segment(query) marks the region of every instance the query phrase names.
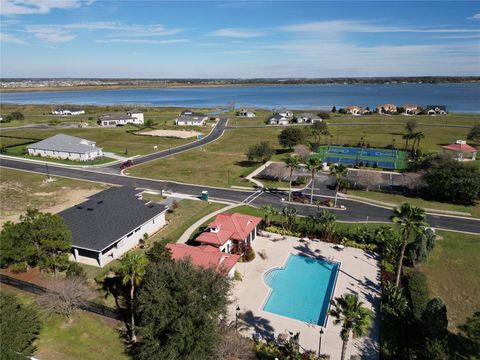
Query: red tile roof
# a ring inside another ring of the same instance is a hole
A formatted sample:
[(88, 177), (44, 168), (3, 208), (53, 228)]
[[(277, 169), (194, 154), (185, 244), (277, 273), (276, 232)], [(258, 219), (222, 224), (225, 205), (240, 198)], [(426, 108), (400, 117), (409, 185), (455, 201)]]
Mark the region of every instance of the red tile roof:
[(249, 234), (260, 223), (261, 218), (253, 216), (234, 213), (226, 213), (217, 215), (214, 221), (208, 224), (208, 228), (218, 228), (219, 232), (206, 231), (199, 235), (196, 239), (199, 242), (206, 244), (210, 244), (218, 247), (222, 246), (230, 239), (240, 241), (244, 241)]
[(235, 265), (240, 257), (239, 255), (229, 254), (220, 251), (215, 247), (206, 245), (202, 246), (192, 246), (184, 244), (167, 244), (166, 246), (171, 252), (172, 258), (177, 261), (182, 260), (188, 260), (195, 266), (203, 268), (214, 268), (216, 271), (228, 273)]
[(477, 150), (477, 149), (467, 144), (460, 144), (455, 143), (443, 146), (442, 147), (442, 148), (453, 151), (462, 152), (476, 152)]

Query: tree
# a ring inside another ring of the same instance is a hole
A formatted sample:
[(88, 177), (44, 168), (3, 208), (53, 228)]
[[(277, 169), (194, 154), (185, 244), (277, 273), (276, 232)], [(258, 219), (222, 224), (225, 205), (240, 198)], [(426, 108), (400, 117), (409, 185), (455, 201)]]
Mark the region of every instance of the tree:
[(396, 317), (402, 317), (408, 310), (408, 303), (407, 299), (404, 294), (403, 289), (396, 286), (392, 283), (387, 281), (384, 284), (382, 288), (382, 296), (381, 309), (382, 313), (387, 313)]
[(448, 329), (447, 308), (444, 302), (439, 298), (434, 298), (427, 303), (426, 308), (422, 315), (423, 328), (424, 336), (428, 339), (435, 339), (443, 341), (446, 341), (448, 336)]
[(131, 322), (131, 326), (130, 330), (131, 336), (131, 340), (136, 343), (135, 326), (134, 301), (135, 291), (135, 287), (139, 285), (141, 281), (142, 277), (145, 273), (145, 269), (148, 263), (148, 259), (144, 255), (137, 253), (132, 252), (128, 252), (120, 259), (120, 266), (118, 271), (122, 279), (123, 285), (130, 285), (130, 300)]
[(330, 175), (334, 176), (336, 181), (335, 194), (335, 208), (337, 204), (337, 200), (338, 192), (341, 188), (342, 184), (345, 184), (346, 181), (347, 171), (348, 170), (346, 166), (342, 164), (336, 164), (330, 171)]
[(284, 207), (282, 210), (281, 215), (282, 225), (284, 229), (292, 231), (296, 224), (296, 220), (297, 210), (294, 208)]
[(336, 106), (333, 106), (331, 110), (332, 113), (335, 113), (337, 110)]
[(310, 204), (313, 204), (313, 195), (315, 179), (315, 175), (318, 170), (322, 168), (323, 162), (317, 157), (311, 157), (307, 162), (307, 168), (311, 173), (311, 189), (310, 200)]
[(317, 213), (316, 215), (317, 225), (320, 232), (320, 236), (327, 240), (331, 238), (335, 231), (335, 226), (336, 218), (335, 214), (334, 214), (327, 210), (323, 209), (323, 210)]
[(271, 205), (270, 204), (266, 204), (261, 207), (262, 212), (263, 210), (264, 216), (264, 220), (265, 224), (267, 227), (270, 226), (271, 221), (273, 217), (278, 215), (278, 211)]
[(24, 116), (20, 111), (13, 111), (13, 113), (12, 111), (10, 115), (12, 119), (13, 120), (24, 120), (25, 117)]
[(430, 298), (428, 288), (427, 279), (425, 275), (419, 271), (415, 270), (408, 273), (406, 285), (407, 293), (409, 298), (411, 311), (415, 320), (420, 320), (427, 306), (428, 302)]
[(141, 321), (139, 331), (141, 335), (141, 339), (135, 351), (135, 358), (142, 360), (152, 359), (167, 360), (173, 359), (196, 360), (204, 360), (211, 359), (214, 354), (222, 333), (219, 318), (225, 318), (228, 300), (229, 282), (227, 278), (213, 269), (202, 269), (195, 267), (188, 261), (151, 263), (147, 268), (138, 297), (138, 308)]
[(321, 118), (322, 119), (330, 119), (330, 114), (328, 112), (324, 111), (321, 111), (317, 113), (317, 116)]
[(463, 336), (468, 340), (467, 349), (465, 349), (472, 358), (480, 353), (480, 311), (473, 313), (473, 316), (469, 317), (464, 324), (459, 325), (458, 327)]
[(311, 131), (314, 136), (316, 144), (319, 145), (321, 141), (321, 136), (326, 136), (330, 135), (330, 133), (328, 129), (328, 125), (324, 122), (316, 122), (311, 125)]
[(406, 134), (402, 135), (402, 137), (405, 141), (405, 148), (403, 149), (407, 150), (408, 148), (408, 143), (409, 141), (412, 137), (412, 135), (408, 133), (409, 134)]
[(235, 329), (230, 327), (226, 329), (220, 340), (217, 344), (215, 348), (215, 354), (213, 358), (215, 360), (253, 360), (257, 359), (251, 343), (248, 339), (240, 335)]
[(303, 143), (305, 140), (305, 133), (298, 127), (290, 127), (282, 130), (278, 137), (280, 145), (285, 148), (289, 148), (291, 150), (296, 145)]
[(38, 312), (33, 306), (21, 304), (14, 295), (9, 294), (2, 291), (0, 294), (0, 345), (0, 358), (3, 360), (9, 360), (28, 359), (34, 351), (33, 342), (37, 337), (41, 327)]
[(256, 161), (254, 160), (260, 161), (264, 163), (270, 160), (275, 151), (271, 146), (269, 142), (265, 141), (262, 141), (248, 148), (246, 155), (249, 161)]
[(348, 343), (351, 335), (355, 338), (366, 336), (372, 324), (373, 312), (364, 306), (363, 302), (359, 301), (357, 295), (351, 294), (345, 294), (336, 298), (330, 311), (330, 315), (334, 318), (333, 324), (341, 326), (340, 336), (343, 342), (341, 356), (341, 360), (345, 359)]
[(479, 142), (480, 144), (480, 124), (475, 124), (470, 130), (467, 136), (467, 139), (473, 141), (478, 144)]
[(294, 146), (294, 153), (298, 156), (301, 161), (307, 161), (312, 153), (309, 147), (303, 144), (299, 144)]
[(75, 276), (63, 279), (58, 279), (49, 286), (49, 290), (40, 296), (38, 300), (40, 305), (53, 312), (66, 317), (71, 322), (71, 317), (75, 309), (79, 308), (86, 304), (86, 299), (89, 297), (90, 293), (84, 279)]
[(155, 262), (172, 261), (171, 254), (171, 252), (165, 245), (170, 242), (167, 240), (163, 240), (161, 241), (155, 241), (150, 249), (146, 253), (147, 258), (151, 262)]
[(152, 119), (148, 119), (147, 121), (146, 119), (145, 126), (146, 127), (152, 128), (156, 125)]
[(391, 226), (383, 226), (375, 230), (374, 235), (375, 242), (380, 245), (382, 256), (384, 260), (391, 264), (395, 264), (397, 262), (401, 247), (402, 240), (397, 232), (393, 230)]
[(292, 156), (291, 154), (285, 161), (286, 166), (289, 170), (290, 168), (289, 183), (289, 194), (288, 201), (291, 201), (291, 191), (293, 175), (293, 171), (299, 168), (300, 162), (299, 164), (299, 160), (297, 156)]
[(417, 233), (420, 231), (420, 227), (426, 225), (425, 218), (426, 218), (425, 211), (421, 208), (412, 206), (408, 203), (403, 203), (400, 208), (394, 208), (394, 216), (392, 217), (392, 221), (400, 225), (402, 236), (402, 244), (398, 261), (396, 279), (396, 284), (397, 288), (400, 284), (400, 279), (403, 259), (406, 247), (412, 233)]
[(417, 132), (416, 134), (415, 132), (414, 141), (415, 139), (417, 143), (415, 153), (418, 154), (419, 150), (419, 145), (421, 140), (425, 138), (425, 134), (422, 132)]
[(66, 277), (69, 278), (73, 277), (77, 277), (81, 278), (85, 280), (87, 277), (84, 267), (82, 267), (79, 263), (75, 262), (70, 262), (66, 270)]

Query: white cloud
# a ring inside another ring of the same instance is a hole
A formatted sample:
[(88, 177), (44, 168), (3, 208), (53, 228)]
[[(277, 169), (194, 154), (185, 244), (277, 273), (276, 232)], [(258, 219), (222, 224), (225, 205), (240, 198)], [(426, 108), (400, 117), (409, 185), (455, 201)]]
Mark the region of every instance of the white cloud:
[(49, 13), (53, 9), (73, 9), (81, 7), (83, 4), (90, 5), (94, 1), (74, 0), (1, 0), (1, 15), (11, 15), (34, 14), (42, 14)]
[(24, 45), (28, 43), (22, 39), (18, 38), (16, 35), (10, 34), (0, 33), (0, 43), (12, 43)]
[(223, 29), (219, 29), (212, 32), (208, 35), (221, 37), (238, 38), (252, 38), (259, 37), (267, 35), (265, 32), (258, 30), (249, 29), (231, 28), (227, 28)]
[(173, 39), (161, 40), (145, 39), (117, 38), (113, 38), (111, 39), (105, 39), (95, 40), (95, 43), (123, 43), (144, 44), (170, 44), (185, 43), (190, 41), (187, 39)]
[(58, 43), (67, 42), (71, 41), (77, 37), (69, 31), (65, 30), (58, 27), (45, 25), (31, 25), (26, 28), (27, 32), (32, 34), (38, 39), (45, 42)]
[(480, 13), (476, 13), (478, 14), (475, 14), (471, 17), (466, 18), (469, 20), (480, 20)]

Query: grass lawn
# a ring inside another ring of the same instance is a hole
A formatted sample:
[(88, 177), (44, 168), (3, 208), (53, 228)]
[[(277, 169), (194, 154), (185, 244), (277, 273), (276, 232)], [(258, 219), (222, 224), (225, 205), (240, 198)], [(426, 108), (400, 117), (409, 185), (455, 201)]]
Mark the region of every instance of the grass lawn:
[(397, 194), (391, 194), (382, 192), (355, 190), (348, 190), (348, 194), (362, 197), (366, 199), (374, 200), (393, 204), (395, 206), (399, 206), (403, 203), (407, 202), (411, 204), (422, 208), (444, 210), (470, 213), (472, 216), (480, 218), (480, 204), (473, 206), (465, 206), (441, 202), (425, 200), (417, 197), (409, 197)]
[(432, 297), (435, 296), (441, 297), (447, 305), (448, 311), (449, 326), (451, 330), (455, 330), (456, 326), (464, 322), (466, 318), (470, 316), (476, 311), (480, 311), (480, 263), (478, 260), (480, 257), (480, 236), (470, 235), (452, 232), (438, 231), (438, 235), (442, 236), (443, 240), (436, 241), (435, 248), (429, 256), (427, 263), (421, 267), (421, 271), (427, 276), (429, 289)]

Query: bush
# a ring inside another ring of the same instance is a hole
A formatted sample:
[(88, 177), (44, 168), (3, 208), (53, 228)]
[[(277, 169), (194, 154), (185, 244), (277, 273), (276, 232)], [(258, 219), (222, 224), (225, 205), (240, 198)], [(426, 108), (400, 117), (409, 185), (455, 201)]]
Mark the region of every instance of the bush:
[(291, 231), (277, 226), (270, 226), (265, 228), (265, 231), (275, 233), (282, 235), (290, 236), (294, 236), (299, 237), (301, 234), (298, 232)]
[(244, 262), (248, 262), (252, 261), (255, 257), (255, 253), (252, 247), (249, 247), (245, 252), (242, 257), (242, 261)]
[(86, 279), (87, 276), (85, 271), (83, 267), (79, 264), (76, 262), (70, 262), (69, 266), (67, 268), (66, 273), (66, 277), (68, 278), (75, 277), (79, 277), (85, 279)]
[(293, 185), (297, 186), (299, 185), (303, 185), (307, 183), (307, 178), (303, 176), (299, 176), (293, 183)]
[(23, 262), (19, 263), (12, 264), (10, 267), (10, 270), (15, 273), (26, 272), (28, 268), (27, 263)]
[(317, 115), (318, 116), (322, 119), (330, 119), (330, 114), (328, 112), (322, 111), (320, 112), (318, 112)]
[(235, 270), (234, 275), (234, 279), (237, 281), (242, 281), (242, 277), (241, 273), (237, 270)]
[(407, 293), (410, 299), (411, 308), (413, 315), (417, 321), (421, 319), (422, 315), (426, 308), (429, 301), (429, 293), (428, 289), (426, 276), (422, 273), (418, 271), (414, 271), (410, 273), (407, 279)]

